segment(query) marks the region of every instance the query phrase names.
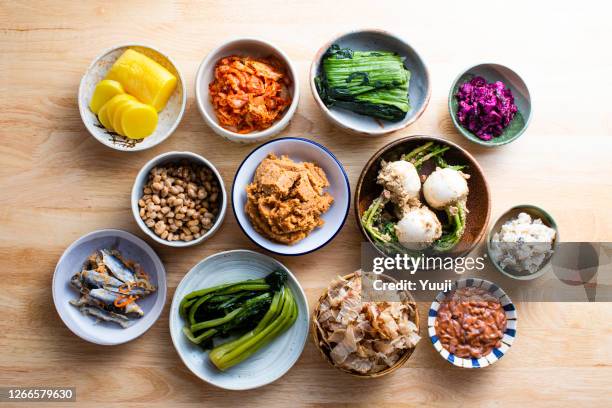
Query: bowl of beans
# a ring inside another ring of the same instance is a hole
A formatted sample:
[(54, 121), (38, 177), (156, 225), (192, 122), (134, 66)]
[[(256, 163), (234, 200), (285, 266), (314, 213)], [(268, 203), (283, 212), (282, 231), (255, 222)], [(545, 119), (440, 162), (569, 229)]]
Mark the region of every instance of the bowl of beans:
[(448, 291), (441, 292), (437, 295), (430, 308), (428, 316), (428, 333), (434, 347), (443, 358), (455, 366), (465, 368), (482, 368), (493, 364), (506, 354), (516, 338), (517, 322), (517, 313), (514, 305), (506, 293), (495, 284), (485, 280), (474, 278), (469, 278), (456, 281)]
[(131, 194), (132, 211), (138, 225), (151, 238), (161, 244), (174, 247), (185, 247), (198, 244), (211, 237), (220, 227), (226, 212), (227, 202), (226, 191), (221, 176), (215, 167), (202, 156), (189, 152), (168, 152), (154, 158), (144, 165), (137, 176)]

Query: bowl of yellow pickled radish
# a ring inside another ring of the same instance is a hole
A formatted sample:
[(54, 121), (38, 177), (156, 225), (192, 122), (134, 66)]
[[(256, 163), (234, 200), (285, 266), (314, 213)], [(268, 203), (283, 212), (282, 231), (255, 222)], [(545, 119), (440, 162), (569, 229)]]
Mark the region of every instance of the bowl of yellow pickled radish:
[(172, 134), (182, 119), (186, 104), (186, 88), (180, 71), (170, 57), (153, 47), (136, 44), (128, 44), (114, 47), (104, 52), (94, 60), (81, 80), (78, 97), (79, 111), (86, 128), (92, 136), (103, 144), (116, 150), (129, 151), (138, 151), (150, 148), (162, 142)]

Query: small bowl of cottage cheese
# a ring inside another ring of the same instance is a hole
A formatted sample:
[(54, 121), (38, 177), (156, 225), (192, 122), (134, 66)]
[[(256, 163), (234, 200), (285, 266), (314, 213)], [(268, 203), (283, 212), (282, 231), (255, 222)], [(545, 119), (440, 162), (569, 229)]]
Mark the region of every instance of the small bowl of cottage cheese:
[(504, 213), (496, 222), (490, 232), (487, 242), (487, 250), (490, 260), (501, 273), (514, 279), (525, 280), (534, 279), (546, 273), (548, 265), (557, 248), (559, 240), (558, 228), (553, 218), (545, 211), (538, 207), (530, 205), (521, 205), (512, 208)]

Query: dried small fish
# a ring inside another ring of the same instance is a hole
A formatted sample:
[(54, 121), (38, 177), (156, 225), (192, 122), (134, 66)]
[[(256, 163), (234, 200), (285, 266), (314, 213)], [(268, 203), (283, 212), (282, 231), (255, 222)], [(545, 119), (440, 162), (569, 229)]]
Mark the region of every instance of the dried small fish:
[(109, 250), (104, 249), (100, 251), (103, 257), (102, 261), (106, 267), (108, 267), (112, 274), (118, 279), (125, 283), (130, 282), (136, 282), (136, 277), (133, 271), (129, 268), (118, 258), (112, 254)]
[(139, 317), (144, 316), (144, 312), (136, 300), (153, 293), (156, 289), (139, 265), (124, 259), (117, 250), (102, 249), (90, 255), (84, 264), (83, 269), (71, 277), (70, 284), (82, 294), (79, 299), (69, 301), (72, 305), (78, 308), (82, 313), (90, 315), (104, 321), (117, 323), (124, 327), (128, 327), (131, 321), (128, 315)]
[[(98, 288), (90, 290), (89, 295), (93, 298), (97, 300), (110, 307), (117, 307), (117, 302), (121, 300), (121, 295), (101, 288)], [(144, 312), (137, 303), (133, 301), (124, 306), (125, 313), (134, 313), (143, 316)]]
[(122, 315), (104, 310), (93, 306), (83, 305), (78, 308), (82, 313), (90, 315), (100, 320), (109, 322), (113, 322), (118, 324), (124, 328), (128, 328), (132, 322), (128, 318)]

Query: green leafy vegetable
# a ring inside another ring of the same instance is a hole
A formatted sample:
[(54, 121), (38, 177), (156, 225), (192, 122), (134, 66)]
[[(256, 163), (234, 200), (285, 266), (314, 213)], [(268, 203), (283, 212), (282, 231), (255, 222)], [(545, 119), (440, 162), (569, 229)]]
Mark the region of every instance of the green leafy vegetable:
[(391, 121), (398, 121), (404, 118), (410, 108), (408, 96), (410, 73), (404, 66), (402, 58), (395, 53), (384, 51), (355, 51), (348, 48), (341, 48), (334, 43), (323, 57), (322, 63), (321, 74), (315, 78), (315, 84), (319, 94), (326, 106), (334, 106), (358, 113)]
[[(290, 289), (286, 287), (287, 275), (285, 271), (278, 270), (271, 273), (264, 278), (225, 284), (192, 292), (183, 298), (179, 310), (186, 323), (183, 332), (190, 341), (201, 346), (205, 349), (211, 349), (210, 358), (219, 369), (224, 370), (244, 360), (292, 325), (297, 317), (297, 307)], [(215, 348), (212, 339), (225, 338), (232, 335), (241, 336), (236, 340), (228, 342)]]

